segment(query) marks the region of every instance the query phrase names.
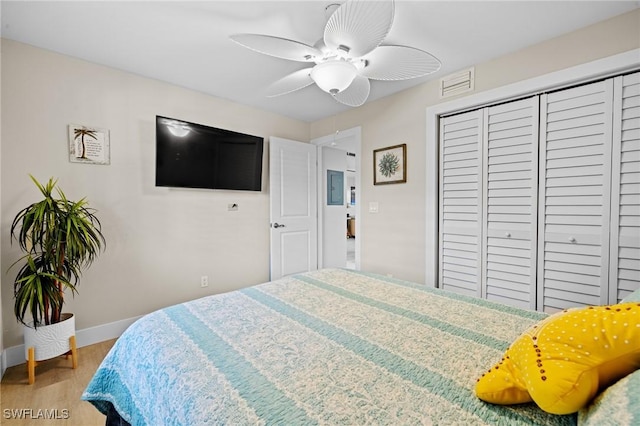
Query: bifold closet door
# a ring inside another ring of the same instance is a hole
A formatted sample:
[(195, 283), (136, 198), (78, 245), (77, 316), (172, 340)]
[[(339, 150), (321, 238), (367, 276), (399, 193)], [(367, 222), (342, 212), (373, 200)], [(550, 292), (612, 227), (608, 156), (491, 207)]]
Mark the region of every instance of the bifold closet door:
[(538, 172), (539, 97), (530, 98), (483, 109), (486, 140), (484, 147), (484, 182), (483, 260), (482, 277), (484, 298), (527, 309), (536, 309), (536, 276)]
[(439, 275), (441, 288), (458, 293), (477, 297), (481, 297), (481, 282), (482, 178), (482, 111), (473, 111), (440, 119), (440, 271)]
[(613, 171), (612, 176), (611, 225), (611, 265), (609, 285), (609, 303), (616, 303), (640, 286), (640, 72), (615, 78), (614, 83), (614, 104), (612, 165)]
[(569, 307), (604, 304), (608, 302), (610, 204), (613, 83), (612, 79), (560, 91), (541, 96), (540, 183), (538, 242), (538, 310), (553, 312)]

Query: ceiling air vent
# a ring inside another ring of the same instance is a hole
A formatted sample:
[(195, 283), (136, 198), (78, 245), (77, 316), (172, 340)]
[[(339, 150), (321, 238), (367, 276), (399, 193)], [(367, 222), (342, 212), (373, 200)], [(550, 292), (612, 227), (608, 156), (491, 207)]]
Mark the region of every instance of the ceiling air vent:
[(474, 67), (443, 77), (440, 81), (440, 85), (439, 92), (440, 98), (444, 98), (453, 96), (462, 93), (474, 90)]

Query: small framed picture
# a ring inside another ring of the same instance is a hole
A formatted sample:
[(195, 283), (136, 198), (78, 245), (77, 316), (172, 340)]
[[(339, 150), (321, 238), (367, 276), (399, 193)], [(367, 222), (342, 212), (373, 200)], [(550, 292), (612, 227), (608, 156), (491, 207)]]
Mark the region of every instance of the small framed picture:
[(401, 144), (393, 146), (374, 150), (373, 154), (374, 170), (374, 185), (404, 183), (407, 181), (406, 170), (406, 144)]
[(106, 165), (110, 164), (110, 153), (109, 130), (98, 128), (71, 124), (69, 127), (69, 160), (72, 162), (81, 163)]

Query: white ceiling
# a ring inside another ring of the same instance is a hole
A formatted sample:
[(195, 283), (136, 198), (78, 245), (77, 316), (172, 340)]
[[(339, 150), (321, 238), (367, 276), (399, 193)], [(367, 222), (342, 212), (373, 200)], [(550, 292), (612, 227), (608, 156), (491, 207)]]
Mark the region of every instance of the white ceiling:
[[(246, 49), (229, 40), (228, 35), (236, 33), (257, 33), (289, 38), (312, 45), (322, 37), (325, 21), (325, 7), (337, 1), (120, 1), (116, 2), (86, 1), (1, 1), (1, 37), (11, 39), (195, 90), (308, 122), (323, 118), (348, 110), (314, 85), (293, 93), (274, 98), (265, 97), (265, 87), (284, 76), (309, 65), (267, 56)], [(428, 51), (443, 62), (441, 70), (430, 76), (399, 82), (372, 81), (371, 101), (462, 69), (640, 7), (640, 1), (415, 1), (397, 0), (394, 24), (384, 43), (407, 45)]]

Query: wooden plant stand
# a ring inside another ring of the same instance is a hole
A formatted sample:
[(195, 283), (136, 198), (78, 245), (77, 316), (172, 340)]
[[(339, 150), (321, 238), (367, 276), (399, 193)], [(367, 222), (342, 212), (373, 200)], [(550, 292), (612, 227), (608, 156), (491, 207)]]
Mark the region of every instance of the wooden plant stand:
[[(35, 368), (38, 363), (35, 359), (35, 351), (34, 347), (29, 347), (28, 350), (27, 368), (28, 372), (28, 381), (29, 385), (35, 384)], [(72, 359), (72, 368), (76, 369), (78, 365), (78, 359), (76, 343), (75, 335), (69, 336), (70, 350), (65, 354), (64, 354), (67, 360), (70, 355)]]

